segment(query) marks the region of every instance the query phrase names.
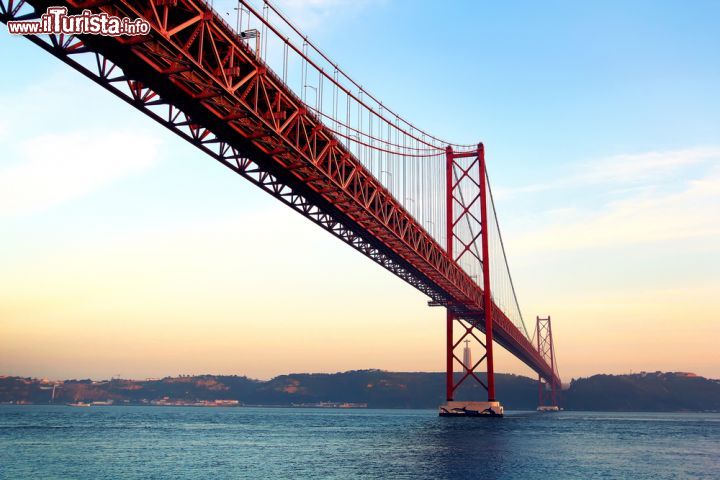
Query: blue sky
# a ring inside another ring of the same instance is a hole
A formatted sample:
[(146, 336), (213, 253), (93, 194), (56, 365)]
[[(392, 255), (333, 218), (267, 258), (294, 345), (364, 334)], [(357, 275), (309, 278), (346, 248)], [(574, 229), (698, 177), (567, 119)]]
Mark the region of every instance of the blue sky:
[[(517, 2), (373, 0), (284, 0), (280, 6), (363, 86), (420, 127), (459, 143), (485, 142), (500, 220), (526, 318), (549, 313), (554, 317), (560, 364), (571, 377), (600, 371), (689, 370), (720, 378), (713, 339), (718, 338), (720, 246), (720, 2)], [(443, 368), (441, 311), (425, 308), (423, 296), (278, 204), (28, 42), (0, 33), (0, 177), (0, 246), (7, 275), (0, 282), (0, 362), (12, 373), (39, 375), (146, 376), (207, 371), (267, 376), (292, 370), (332, 371), (351, 368), (439, 370)], [(280, 354), (267, 347), (245, 358), (222, 338), (241, 338), (271, 338)], [(164, 339), (176, 346), (135, 364), (128, 356), (133, 343), (141, 356)], [(270, 284), (287, 296), (255, 305)], [(507, 357), (497, 370), (529, 373)], [(353, 327), (337, 325), (349, 306), (354, 306)], [(218, 325), (208, 333), (203, 315), (212, 315)], [(220, 13), (232, 9), (232, 2), (217, 1)], [(259, 314), (269, 318), (262, 326), (248, 319)], [(326, 301), (329, 290), (334, 298), (319, 311), (316, 302)], [(104, 299), (88, 307), (88, 294)], [(682, 359), (670, 352), (669, 344), (680, 348)], [(198, 347), (192, 338), (205, 338), (206, 347)], [(266, 308), (285, 301), (292, 307)]]

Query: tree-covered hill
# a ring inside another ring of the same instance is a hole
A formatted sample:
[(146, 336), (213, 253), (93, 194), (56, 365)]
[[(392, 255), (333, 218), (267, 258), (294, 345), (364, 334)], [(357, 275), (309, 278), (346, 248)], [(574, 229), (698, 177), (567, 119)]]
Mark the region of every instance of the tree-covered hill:
[[(330, 374), (296, 374), (282, 375), (267, 381), (254, 380), (243, 376), (210, 375), (171, 377), (149, 380), (128, 380), (116, 379), (100, 382), (88, 380), (70, 380), (55, 382), (16, 377), (0, 377), (0, 402), (51, 404), (53, 385), (55, 389), (55, 403), (112, 401), (116, 404), (145, 404), (161, 401), (193, 402), (219, 400), (237, 400), (240, 404), (285, 406), (325, 402), (366, 404), (370, 408), (435, 408), (444, 401), (445, 378), (443, 373), (407, 372), (390, 372), (378, 370), (362, 370)], [(560, 395), (561, 405), (568, 410), (625, 411), (720, 411), (720, 381), (682, 373), (666, 373), (657, 372), (628, 375), (597, 375), (572, 381), (569, 388)], [(496, 387), (498, 396), (508, 411), (534, 409), (537, 405), (537, 381), (524, 376), (496, 374)], [(467, 382), (458, 395), (459, 399), (482, 399), (485, 391), (475, 382)]]

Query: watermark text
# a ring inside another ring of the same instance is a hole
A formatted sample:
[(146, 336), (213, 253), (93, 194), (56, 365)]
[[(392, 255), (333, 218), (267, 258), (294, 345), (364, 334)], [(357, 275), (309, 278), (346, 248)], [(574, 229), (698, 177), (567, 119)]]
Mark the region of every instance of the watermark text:
[(7, 21), (8, 33), (15, 35), (61, 34), (72, 35), (84, 34), (89, 35), (119, 36), (123, 35), (127, 36), (146, 35), (150, 32), (150, 24), (145, 20), (140, 18), (132, 19), (128, 17), (119, 17), (110, 15), (106, 13), (93, 13), (89, 10), (83, 10), (79, 15), (68, 15), (68, 8), (55, 6), (48, 8), (46, 13), (42, 15), (39, 20)]

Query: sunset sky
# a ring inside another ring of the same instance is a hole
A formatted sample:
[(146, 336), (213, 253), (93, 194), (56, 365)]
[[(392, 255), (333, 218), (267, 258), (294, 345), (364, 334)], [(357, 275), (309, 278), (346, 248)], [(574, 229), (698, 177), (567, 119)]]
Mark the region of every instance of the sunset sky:
[[(592, 1), (526, 2), (378, 0), (282, 0), (279, 6), (366, 88), (420, 127), (460, 143), (484, 142), (500, 220), (521, 307), (531, 330), (536, 315), (551, 315), (562, 379), (594, 374), (670, 370), (720, 378), (720, 38), (718, 2)], [(10, 36), (2, 25), (0, 53), (0, 374), (61, 378), (139, 378), (198, 373), (242, 374), (261, 379), (288, 372), (332, 372), (353, 369), (440, 371), (444, 369), (444, 311), (428, 307), (426, 297), (24, 39)], [(503, 351), (496, 360), (496, 371), (531, 375), (529, 369)], [(214, 2), (222, 15), (233, 8), (230, 0)]]

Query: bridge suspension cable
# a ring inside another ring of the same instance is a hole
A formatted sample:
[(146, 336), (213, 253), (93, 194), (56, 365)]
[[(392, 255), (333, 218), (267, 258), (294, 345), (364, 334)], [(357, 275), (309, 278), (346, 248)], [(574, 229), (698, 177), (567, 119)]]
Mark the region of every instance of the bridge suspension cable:
[[(246, 0), (238, 0), (238, 22), (240, 39), (278, 75), (307, 107), (351, 154), (355, 156), (370, 172), (440, 245), (445, 244), (444, 171), (444, 152), (449, 143), (417, 127), (393, 111), (349, 76), (344, 70), (306, 36), (272, 3), (263, 1), (261, 11)], [(264, 38), (259, 42), (242, 32), (259, 32)], [(455, 145), (459, 149), (473, 147), (469, 145)]]
[(489, 219), (491, 256), (491, 271), (493, 288), (492, 293), (495, 302), (515, 325), (524, 333), (527, 338), (531, 338), (525, 324), (519, 304), (513, 280), (511, 274), (504, 244), (499, 225), (497, 213), (488, 174), (486, 170), (487, 188), (489, 193), (490, 211)]
[[(365, 91), (361, 85), (354, 80), (334, 62), (329, 58), (327, 54), (316, 45), (309, 40), (307, 36), (302, 33), (296, 25), (292, 22), (278, 9), (270, 1), (264, 0), (264, 4), (277, 15), (279, 19), (293, 31), (297, 35), (301, 36), (310, 47), (325, 61), (333, 65), (339, 74), (359, 90), (367, 94), (370, 99), (379, 105), (383, 105), (378, 99), (371, 94)], [(436, 137), (422, 130), (415, 128), (420, 134), (442, 145), (450, 145), (458, 149), (471, 149), (475, 147), (474, 143), (464, 145), (458, 144), (454, 144)], [(413, 127), (413, 125), (392, 111), (387, 108), (387, 113), (392, 116), (399, 119), (407, 126)]]
[[(440, 245), (446, 245), (446, 180), (445, 150), (449, 145), (457, 152), (472, 152), (477, 146), (473, 144), (462, 145), (446, 141), (419, 128), (392, 110), (355, 80), (312, 41), (271, 2), (263, 0), (261, 11), (248, 0), (237, 0), (239, 36), (294, 92), (323, 124), (373, 175)], [(517, 299), (497, 218), (497, 213), (488, 181), (487, 188), (490, 195), (488, 220), (492, 292), (493, 300), (526, 337), (530, 339)], [(481, 257), (478, 245), (479, 226), (465, 220), (456, 226), (460, 236), (471, 242), (474, 256), (463, 256), (457, 260), (463, 270), (479, 285), (483, 285)], [(478, 193), (472, 186), (458, 185), (459, 197), (475, 198)], [(260, 32), (260, 42), (248, 32)]]

